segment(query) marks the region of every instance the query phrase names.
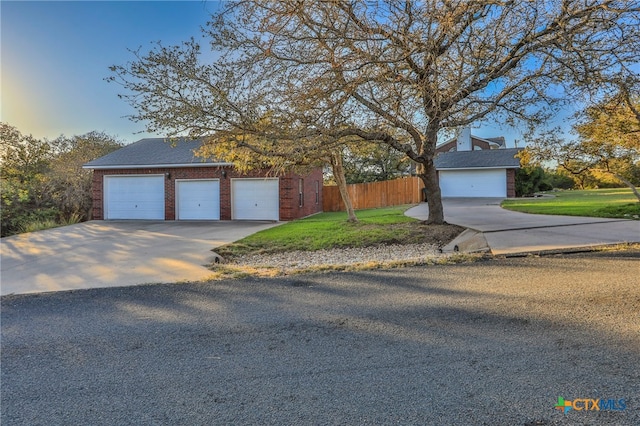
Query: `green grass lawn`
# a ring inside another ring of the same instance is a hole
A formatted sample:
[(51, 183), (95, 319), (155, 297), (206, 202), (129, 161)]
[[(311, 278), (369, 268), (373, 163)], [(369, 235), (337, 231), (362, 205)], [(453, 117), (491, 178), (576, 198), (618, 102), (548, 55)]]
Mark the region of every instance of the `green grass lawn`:
[(612, 189), (584, 190), (557, 191), (545, 193), (556, 197), (529, 198), (506, 200), (502, 203), (502, 207), (511, 210), (529, 213), (578, 216), (636, 219), (640, 219), (640, 204), (630, 189), (616, 188)]
[(405, 216), (404, 211), (410, 206), (397, 206), (385, 208), (361, 210), (356, 212), (359, 223), (349, 223), (345, 212), (322, 213), (265, 230), (234, 243), (215, 249), (222, 257), (231, 257), (249, 253), (273, 253), (298, 250), (314, 250), (343, 247), (363, 247), (380, 244), (403, 244), (427, 242), (432, 243), (447, 242), (455, 237), (463, 229), (450, 225), (424, 225), (418, 220)]

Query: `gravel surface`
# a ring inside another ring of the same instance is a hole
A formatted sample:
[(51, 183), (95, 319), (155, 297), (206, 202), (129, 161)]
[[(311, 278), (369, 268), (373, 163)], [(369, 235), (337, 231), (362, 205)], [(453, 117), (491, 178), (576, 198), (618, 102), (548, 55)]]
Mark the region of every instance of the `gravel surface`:
[[(389, 270), (301, 275), (270, 279), (254, 279), (101, 289), (2, 298), (1, 425), (231, 425), (640, 425), (640, 290), (638, 286), (640, 251), (632, 251), (492, 260), (456, 265), (436, 265)], [(626, 410), (560, 412), (553, 408), (560, 395), (566, 399), (624, 399)]]
[(436, 245), (430, 244), (409, 244), (407, 245), (384, 245), (361, 248), (351, 248), (311, 251), (294, 251), (275, 254), (259, 254), (247, 255), (233, 260), (230, 264), (241, 266), (266, 267), (274, 267), (286, 271), (309, 268), (319, 265), (352, 265), (362, 263), (377, 263), (399, 261), (415, 261), (438, 258), (445, 255), (440, 254)]

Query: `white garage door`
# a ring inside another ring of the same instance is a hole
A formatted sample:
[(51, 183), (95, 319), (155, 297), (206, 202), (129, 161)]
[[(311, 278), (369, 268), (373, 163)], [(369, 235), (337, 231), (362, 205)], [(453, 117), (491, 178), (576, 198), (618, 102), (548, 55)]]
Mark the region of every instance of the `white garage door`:
[(232, 179), (231, 183), (232, 201), (232, 219), (239, 220), (279, 220), (279, 183), (278, 179)]
[(441, 191), (443, 197), (507, 197), (506, 176), (506, 169), (491, 169), (489, 170), (443, 170), (439, 172), (439, 179)]
[(176, 181), (177, 204), (176, 208), (178, 220), (220, 220), (220, 187), (219, 180), (180, 180)]
[(131, 219), (164, 220), (165, 212), (164, 175), (155, 175), (151, 176), (104, 176), (104, 219)]

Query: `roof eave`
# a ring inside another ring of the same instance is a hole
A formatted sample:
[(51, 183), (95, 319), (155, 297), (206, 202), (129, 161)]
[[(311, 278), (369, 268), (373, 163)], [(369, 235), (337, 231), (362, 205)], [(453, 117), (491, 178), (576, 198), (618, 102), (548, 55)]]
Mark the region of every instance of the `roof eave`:
[(510, 165), (505, 165), (501, 166), (480, 166), (458, 167), (437, 167), (436, 165), (436, 170), (466, 170), (489, 169), (515, 169), (520, 168), (520, 166)]
[(140, 169), (163, 168), (177, 168), (200, 167), (222, 167), (233, 166), (233, 163), (220, 162), (218, 163), (191, 163), (175, 164), (171, 164), (129, 165), (91, 165), (87, 164), (82, 166), (83, 169), (104, 170), (113, 169)]

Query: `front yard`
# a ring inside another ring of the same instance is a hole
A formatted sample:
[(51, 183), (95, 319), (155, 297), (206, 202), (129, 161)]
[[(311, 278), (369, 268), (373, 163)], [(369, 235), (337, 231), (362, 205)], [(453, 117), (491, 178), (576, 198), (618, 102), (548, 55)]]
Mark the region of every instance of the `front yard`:
[(322, 213), (265, 230), (234, 243), (215, 249), (222, 257), (231, 258), (250, 253), (275, 253), (300, 250), (311, 251), (326, 249), (374, 246), (378, 245), (427, 243), (437, 245), (444, 245), (457, 236), (464, 229), (454, 225), (425, 225), (416, 219), (405, 216), (404, 212), (410, 206), (397, 206), (384, 208), (360, 210), (356, 212), (359, 223), (347, 223), (347, 215), (343, 212)]
[(613, 188), (611, 189), (585, 190), (551, 191), (546, 192), (544, 197), (536, 198), (513, 199), (503, 201), (502, 207), (509, 210), (537, 214), (580, 216), (630, 219), (640, 220), (640, 204), (630, 189), (624, 188)]
[(404, 212), (409, 206), (391, 207), (356, 211), (359, 223), (349, 223), (345, 212), (319, 214), (262, 231), (234, 243), (219, 247), (215, 251), (224, 258), (224, 264), (211, 264), (214, 279), (254, 276), (270, 277), (302, 272), (337, 270), (358, 270), (432, 263), (452, 263), (469, 260), (469, 255), (441, 256), (438, 250), (456, 237), (464, 228), (454, 225), (426, 225), (415, 219), (405, 216)]

